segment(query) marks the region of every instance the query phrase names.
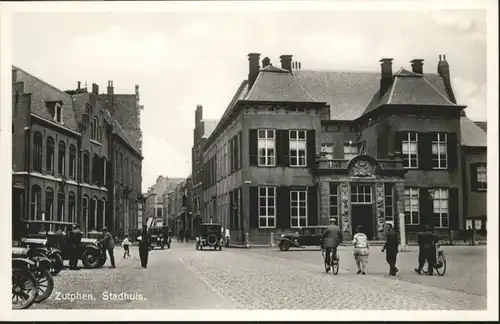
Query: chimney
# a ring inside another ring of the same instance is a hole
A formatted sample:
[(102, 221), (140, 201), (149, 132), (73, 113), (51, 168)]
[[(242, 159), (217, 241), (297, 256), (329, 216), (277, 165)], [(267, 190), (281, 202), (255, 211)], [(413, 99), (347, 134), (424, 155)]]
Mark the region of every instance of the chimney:
[(77, 83), (77, 90), (79, 91), (81, 88), (81, 83), (79, 80)]
[(281, 55), (280, 58), (281, 64), (281, 68), (287, 70), (291, 72), (292, 70), (292, 55)]
[(262, 62), (262, 68), (264, 68), (270, 65), (271, 65), (269, 57), (267, 57), (263, 59)]
[(392, 63), (393, 59), (391, 58), (384, 58), (380, 60), (381, 64), (381, 69), (380, 90), (380, 96), (383, 96), (390, 86), (392, 82)]
[(450, 76), (449, 65), (447, 61), (446, 60), (446, 55), (439, 55), (439, 60), (437, 68), (437, 71), (443, 80), (448, 95), (448, 99), (452, 102), (456, 104), (456, 98), (455, 98), (451, 84), (451, 80)]
[(411, 63), (412, 71), (413, 72), (419, 74), (423, 74), (423, 59), (414, 59), (409, 63)]
[(108, 96), (112, 96), (114, 93), (113, 81), (109, 80), (111, 81), (108, 81), (108, 83), (107, 92)]
[(100, 94), (99, 93), (99, 86), (97, 84), (93, 83), (92, 86), (92, 93), (96, 95)]
[(203, 106), (200, 104), (198, 104), (196, 108), (195, 115), (195, 127), (203, 118)]
[(249, 87), (250, 89), (253, 85), (259, 73), (260, 66), (259, 65), (260, 53), (250, 53), (248, 54), (249, 66), (249, 72), (248, 79)]

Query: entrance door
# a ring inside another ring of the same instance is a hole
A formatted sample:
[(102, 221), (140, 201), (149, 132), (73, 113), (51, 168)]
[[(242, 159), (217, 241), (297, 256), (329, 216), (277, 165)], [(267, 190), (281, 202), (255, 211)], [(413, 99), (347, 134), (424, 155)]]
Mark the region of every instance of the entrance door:
[(373, 208), (372, 204), (352, 204), (352, 226), (353, 234), (356, 233), (357, 226), (362, 226), (362, 232), (366, 234), (369, 240), (373, 240)]

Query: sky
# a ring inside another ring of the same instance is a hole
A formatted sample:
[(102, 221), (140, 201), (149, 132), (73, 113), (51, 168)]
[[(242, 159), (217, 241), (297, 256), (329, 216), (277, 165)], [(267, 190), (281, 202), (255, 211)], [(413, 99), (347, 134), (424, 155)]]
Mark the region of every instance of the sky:
[(459, 104), (467, 105), (466, 113), (472, 120), (483, 121), (487, 119), (486, 86), (486, 19), (483, 11), (463, 10), (459, 11), (320, 11), (202, 12), (120, 13), (16, 13), (12, 15), (12, 63), (62, 90), (75, 89), (78, 81), (100, 84), (100, 92), (105, 91), (108, 80), (113, 80), (116, 93), (134, 93), (134, 85), (139, 84), (141, 104), (145, 107), (141, 114), (141, 125), (143, 132), (143, 160), (142, 171), (144, 193), (159, 175), (172, 177), (188, 177), (191, 167), (191, 148), (193, 144), (194, 112), (198, 103), (204, 106), (204, 118), (219, 119), (239, 85), (248, 75), (248, 52), (262, 53), (261, 58), (268, 56), (273, 64), (279, 66), (279, 55), (292, 54), (295, 61), (301, 62), (302, 69), (380, 71), (379, 60), (384, 57), (393, 57), (393, 71), (403, 67), (410, 68), (410, 61), (415, 58), (424, 59), (424, 72), (436, 73), (438, 56), (446, 54), (455, 93)]

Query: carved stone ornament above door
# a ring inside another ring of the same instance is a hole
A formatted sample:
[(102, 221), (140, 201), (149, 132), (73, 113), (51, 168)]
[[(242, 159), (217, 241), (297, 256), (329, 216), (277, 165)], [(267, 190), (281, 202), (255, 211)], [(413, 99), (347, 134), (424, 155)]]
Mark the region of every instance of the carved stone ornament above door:
[(348, 168), (350, 176), (359, 177), (374, 177), (378, 170), (378, 166), (376, 161), (372, 158), (368, 156), (358, 156), (349, 162)]

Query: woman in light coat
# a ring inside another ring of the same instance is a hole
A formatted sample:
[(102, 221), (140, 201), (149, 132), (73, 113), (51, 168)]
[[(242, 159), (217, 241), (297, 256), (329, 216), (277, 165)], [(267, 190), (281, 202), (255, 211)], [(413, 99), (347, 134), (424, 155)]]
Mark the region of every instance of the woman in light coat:
[(368, 237), (362, 232), (362, 227), (358, 226), (356, 229), (356, 233), (353, 238), (354, 254), (355, 259), (358, 271), (357, 270), (357, 274), (366, 275), (366, 265), (368, 261), (369, 251)]

